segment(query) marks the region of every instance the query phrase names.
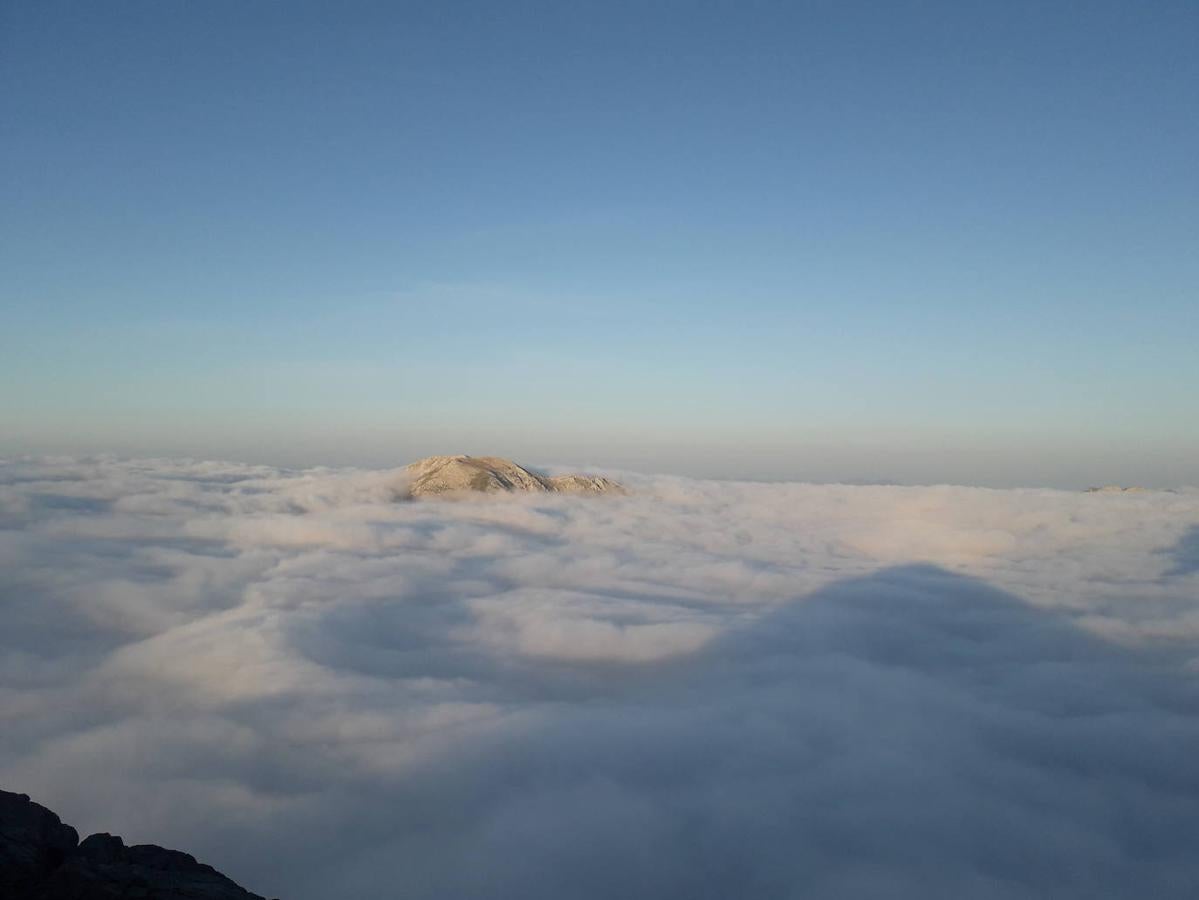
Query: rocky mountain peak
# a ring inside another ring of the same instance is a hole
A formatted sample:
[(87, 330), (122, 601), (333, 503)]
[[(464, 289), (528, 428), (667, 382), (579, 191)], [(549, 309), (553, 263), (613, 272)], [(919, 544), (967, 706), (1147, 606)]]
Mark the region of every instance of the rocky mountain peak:
[(595, 494), (623, 494), (628, 492), (618, 483), (601, 476), (578, 474), (548, 476), (526, 468), (510, 460), (498, 457), (458, 455), (426, 457), (409, 465), (404, 469), (409, 479), (408, 495), (415, 498), (437, 496), (458, 496), (473, 493), (493, 494), (506, 493), (553, 493), (582, 495)]

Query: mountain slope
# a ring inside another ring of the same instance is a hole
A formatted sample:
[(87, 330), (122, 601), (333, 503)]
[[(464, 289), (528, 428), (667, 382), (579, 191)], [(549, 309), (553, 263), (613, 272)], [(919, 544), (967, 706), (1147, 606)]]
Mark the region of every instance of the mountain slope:
[(477, 493), (492, 494), (505, 493), (619, 494), (627, 493), (617, 482), (603, 477), (578, 474), (547, 476), (531, 471), (509, 460), (497, 457), (475, 457), (460, 455), (429, 457), (410, 464), (405, 470), (409, 478), (409, 497), (423, 497)]
[(0, 790), (0, 896), (8, 900), (106, 900), (110, 898), (138, 897), (147, 900), (263, 900), (262, 896), (248, 892), (210, 866), (200, 863), (188, 854), (152, 845), (125, 846), (121, 838), (104, 833), (92, 835), (79, 843), (77, 830), (63, 823), (56, 814), (23, 795)]

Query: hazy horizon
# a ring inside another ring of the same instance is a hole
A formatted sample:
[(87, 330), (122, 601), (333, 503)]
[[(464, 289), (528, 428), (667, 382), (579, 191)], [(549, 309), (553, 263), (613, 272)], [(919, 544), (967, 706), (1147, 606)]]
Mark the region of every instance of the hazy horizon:
[(1199, 211), (1196, 16), (1194, 4), (784, 4), (561, 7), (557, 5), (217, 3), (6, 3), (0, 17), (0, 164), (0, 451), (202, 456), (277, 464), (393, 465), (430, 453), (472, 452), (718, 477), (1075, 486), (1108, 482), (1162, 486), (1199, 483)]
[(481, 441), (400, 439), (393, 442), (378, 441), (376, 449), (336, 446), (319, 441), (294, 443), (289, 449), (212, 444), (197, 440), (164, 443), (98, 442), (81, 446), (77, 442), (0, 441), (0, 458), (47, 458), (182, 459), (306, 469), (393, 469), (429, 455), (506, 456), (523, 465), (602, 472), (670, 475), (720, 481), (833, 484), (955, 485), (994, 488), (1043, 488), (1071, 490), (1110, 485), (1168, 490), (1199, 486), (1199, 475), (1189, 453), (1161, 447), (1150, 455), (1133, 446), (1109, 454), (1108, 460), (1065, 456), (1049, 461), (1028, 446), (1007, 452), (975, 444), (950, 445), (931, 450), (887, 444), (888, 463), (880, 463), (878, 445), (800, 446), (777, 452), (747, 450), (734, 445), (657, 447), (655, 452), (596, 452), (577, 445), (527, 441), (499, 446)]

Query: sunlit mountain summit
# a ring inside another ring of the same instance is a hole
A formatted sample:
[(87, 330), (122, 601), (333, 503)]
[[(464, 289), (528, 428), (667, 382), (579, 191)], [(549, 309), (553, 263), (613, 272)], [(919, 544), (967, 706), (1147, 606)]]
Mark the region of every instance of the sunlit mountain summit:
[(578, 495), (627, 494), (626, 489), (617, 482), (602, 476), (586, 474), (545, 475), (528, 469), (510, 460), (497, 457), (456, 456), (432, 456), (417, 461), (404, 468), (409, 477), (408, 496), (415, 498), (421, 497), (466, 495), (474, 493), (492, 494), (511, 493), (554, 493)]

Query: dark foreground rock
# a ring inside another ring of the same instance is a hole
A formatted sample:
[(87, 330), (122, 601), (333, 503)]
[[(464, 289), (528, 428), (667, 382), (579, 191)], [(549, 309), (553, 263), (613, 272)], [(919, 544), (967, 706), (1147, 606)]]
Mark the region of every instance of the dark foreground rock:
[(151, 845), (125, 846), (121, 838), (107, 834), (95, 834), (80, 842), (75, 829), (63, 823), (53, 812), (31, 801), (27, 795), (0, 791), (0, 898), (7, 900), (108, 900), (112, 898), (141, 898), (145, 900), (262, 900), (207, 865), (198, 862), (188, 854)]

